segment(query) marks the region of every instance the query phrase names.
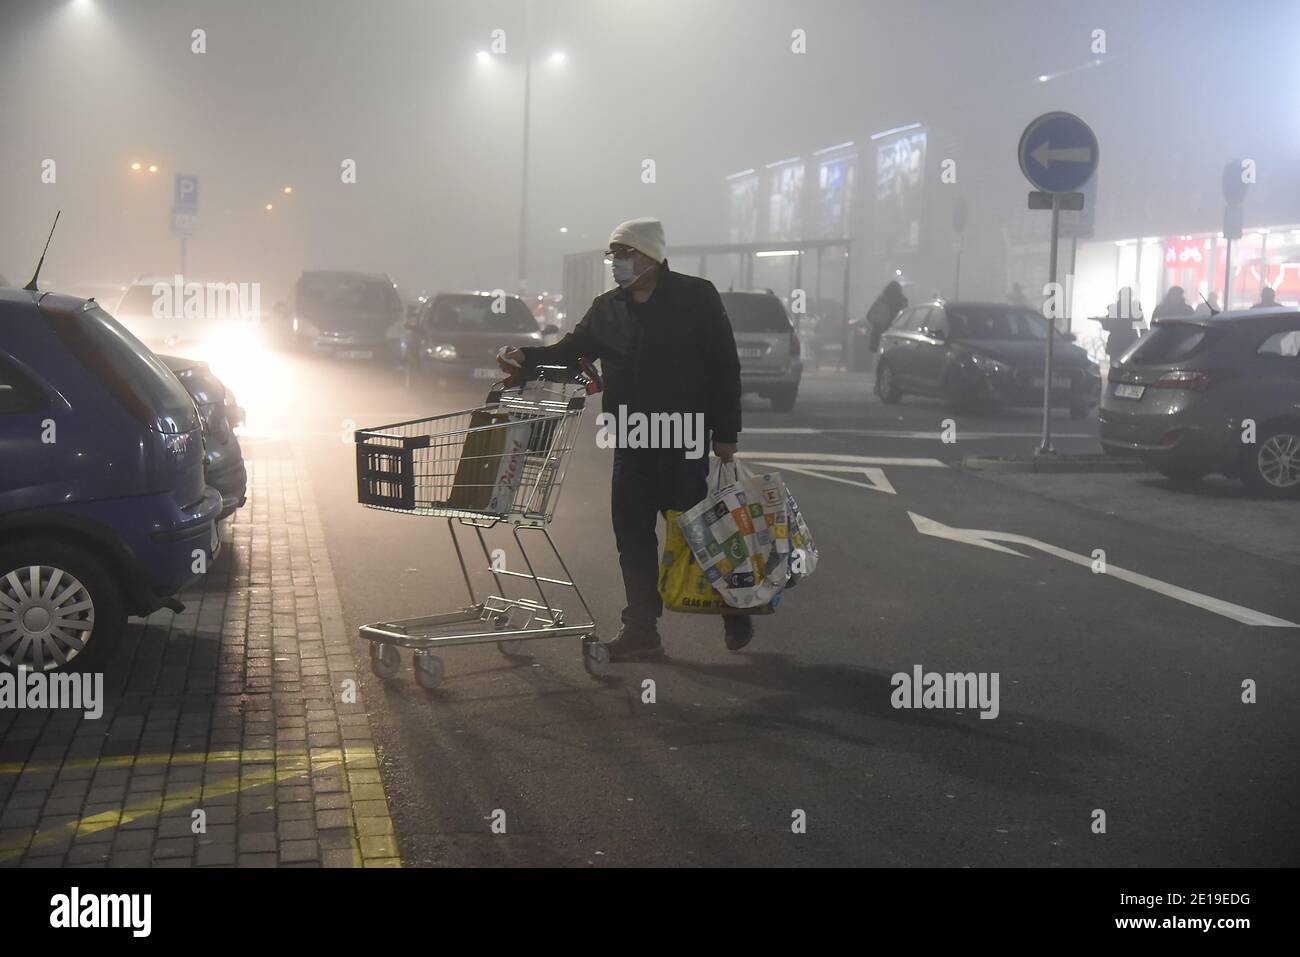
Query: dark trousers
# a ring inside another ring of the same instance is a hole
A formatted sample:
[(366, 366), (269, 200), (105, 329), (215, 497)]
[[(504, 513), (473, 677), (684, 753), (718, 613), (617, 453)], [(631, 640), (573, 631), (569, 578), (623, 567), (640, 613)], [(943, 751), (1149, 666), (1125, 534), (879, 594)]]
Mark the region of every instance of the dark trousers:
[(612, 521), (626, 593), (627, 604), (620, 617), (627, 630), (654, 629), (663, 609), (657, 586), (659, 566), (658, 515), (670, 509), (686, 511), (704, 498), (708, 490), (709, 459), (707, 455), (694, 459), (685, 458), (680, 449), (616, 449), (612, 477)]

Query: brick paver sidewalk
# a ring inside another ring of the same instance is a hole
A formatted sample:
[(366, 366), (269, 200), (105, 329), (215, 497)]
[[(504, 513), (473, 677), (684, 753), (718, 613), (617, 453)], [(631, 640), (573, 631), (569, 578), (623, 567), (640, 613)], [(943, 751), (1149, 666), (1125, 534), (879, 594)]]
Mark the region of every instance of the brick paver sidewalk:
[(86, 719), (80, 711), (0, 709), (0, 866), (399, 866), (398, 852), (338, 594), (311, 488), (292, 457), (250, 458), (249, 503), (223, 524), (224, 551), (202, 583), (181, 596), (188, 608), (180, 616), (165, 611), (130, 625), (117, 652), (104, 664), (105, 709), (99, 720)]

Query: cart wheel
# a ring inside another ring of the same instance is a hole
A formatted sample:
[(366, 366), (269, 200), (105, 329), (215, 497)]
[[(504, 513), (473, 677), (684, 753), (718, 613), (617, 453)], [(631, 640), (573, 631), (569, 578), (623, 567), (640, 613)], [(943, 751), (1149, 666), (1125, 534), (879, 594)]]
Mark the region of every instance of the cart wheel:
[(395, 646), (377, 642), (372, 642), (370, 646), (370, 658), (372, 671), (374, 675), (382, 680), (391, 679), (400, 670), (401, 660), (400, 652)]
[(610, 661), (608, 648), (593, 638), (583, 638), (583, 660), (584, 666), (588, 673), (595, 677), (603, 677), (608, 674)]
[(501, 653), (506, 656), (511, 657), (517, 656), (521, 653), (523, 642), (521, 639), (507, 639), (498, 641), (497, 646)]
[(499, 631), (505, 628), (509, 622), (509, 615), (506, 613), (502, 613), (494, 616), (492, 620), (495, 629)]
[(413, 656), (413, 670), (416, 681), (424, 690), (431, 690), (437, 687), (442, 681), (444, 670), (442, 659), (428, 651), (416, 651)]

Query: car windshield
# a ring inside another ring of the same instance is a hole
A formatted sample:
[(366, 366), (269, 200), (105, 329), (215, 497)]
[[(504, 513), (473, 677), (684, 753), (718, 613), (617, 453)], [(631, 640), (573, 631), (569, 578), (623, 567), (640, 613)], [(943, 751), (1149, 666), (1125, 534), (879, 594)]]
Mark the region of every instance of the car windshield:
[(1012, 306), (962, 306), (948, 305), (945, 310), (950, 326), (952, 337), (956, 339), (1017, 339), (1044, 340), (1047, 335), (1046, 322), (1039, 314), (1031, 310)]
[(432, 304), (432, 329), (451, 332), (498, 332), (505, 333), (538, 332), (538, 324), (527, 307), (516, 297), (506, 297), (503, 304), (495, 312), (492, 306), (500, 300), (493, 296), (465, 295), (465, 296), (439, 296)]
[(1178, 323), (1158, 323), (1128, 351), (1121, 361), (1148, 365), (1174, 362), (1193, 357), (1217, 341), (1224, 332), (1223, 328), (1209, 328), (1198, 324)]
[(741, 332), (751, 332), (788, 333), (792, 327), (781, 302), (775, 296), (746, 293), (724, 293), (721, 298), (734, 331)]
[(93, 305), (70, 313), (50, 311), (46, 314), (59, 338), (86, 368), (93, 374), (138, 418), (164, 432), (184, 432), (199, 428), (194, 402), (179, 381), (159, 358), (98, 305)]
[(382, 277), (316, 274), (303, 276), (297, 285), (296, 303), (299, 314), (309, 319), (345, 316), (369, 316), (378, 320), (391, 319), (394, 313), (401, 313), (403, 306), (391, 282)]

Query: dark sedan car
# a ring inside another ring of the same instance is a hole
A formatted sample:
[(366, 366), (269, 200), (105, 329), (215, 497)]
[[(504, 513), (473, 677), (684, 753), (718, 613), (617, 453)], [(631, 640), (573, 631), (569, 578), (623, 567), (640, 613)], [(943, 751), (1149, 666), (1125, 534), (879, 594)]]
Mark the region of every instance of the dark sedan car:
[(478, 293), (442, 293), (429, 300), (416, 318), (408, 323), (402, 341), (402, 352), (409, 367), (414, 371), (491, 381), (501, 378), (502, 373), (494, 360), (501, 347), (523, 345), (542, 345), (544, 336), (559, 331), (554, 325), (541, 329), (537, 319), (519, 297)]
[(1300, 313), (1290, 308), (1157, 320), (1148, 334), (1128, 349), (1110, 372), (1099, 418), (1100, 439), (1107, 453), (1137, 455), (1171, 479), (1193, 482), (1212, 472), (1238, 478), (1257, 492), (1278, 497), (1300, 495)]
[(240, 444), (234, 430), (244, 422), (244, 411), (237, 403), (236, 397), (211, 371), (205, 362), (167, 355), (157, 356), (170, 369), (194, 400), (200, 415), (205, 446), (204, 473), (206, 484), (220, 492), (222, 499), (222, 508), (219, 518), (225, 518), (246, 503), (247, 474)]
[(302, 273), (294, 287), (290, 335), (298, 345), (314, 353), (340, 359), (392, 361), (398, 357), (405, 314), (405, 307), (394, 285), (387, 275), (342, 271), (307, 271)]
[[(907, 394), (945, 398), (957, 410), (979, 405), (1030, 406), (1043, 403), (1047, 320), (1032, 309), (1008, 304), (969, 302), (933, 302), (904, 309), (882, 336), (876, 375), (875, 393), (886, 403), (895, 403)], [(1051, 404), (1068, 408), (1072, 418), (1082, 418), (1099, 402), (1101, 381), (1098, 366), (1065, 334), (1054, 339)]]

